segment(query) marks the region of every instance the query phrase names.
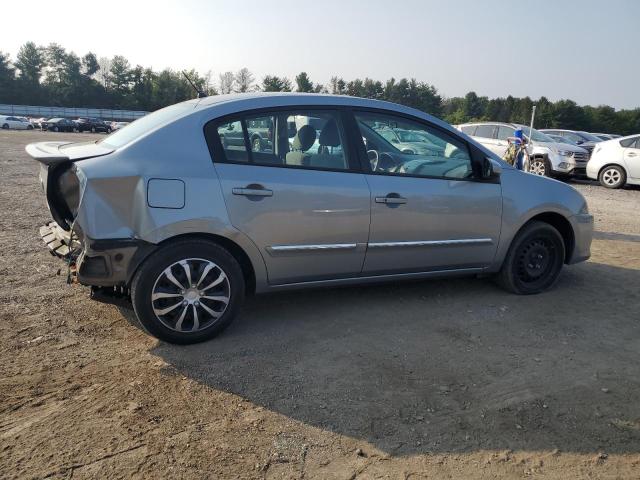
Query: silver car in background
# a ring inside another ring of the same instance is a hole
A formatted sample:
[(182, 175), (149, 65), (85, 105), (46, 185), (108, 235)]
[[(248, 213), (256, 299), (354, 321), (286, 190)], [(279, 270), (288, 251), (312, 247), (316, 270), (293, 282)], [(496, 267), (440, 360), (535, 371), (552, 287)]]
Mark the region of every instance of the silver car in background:
[(581, 147), (560, 142), (535, 129), (530, 133), (530, 127), (513, 123), (482, 122), (478, 123), (467, 123), (456, 127), (502, 158), (506, 153), (508, 146), (508, 139), (514, 137), (515, 129), (521, 129), (529, 142), (528, 146), (529, 154), (529, 172), (538, 175), (553, 177), (566, 177), (579, 175), (583, 176), (586, 172), (586, 166), (589, 159), (589, 152)]
[[(173, 343), (192, 343), (213, 337), (230, 324), (247, 294), (308, 287), (333, 286), (459, 275), (493, 274), (508, 291), (530, 295), (553, 287), (563, 266), (589, 259), (593, 220), (583, 196), (567, 184), (518, 171), (464, 134), (428, 114), (396, 104), (344, 96), (254, 93), (216, 96), (176, 104), (150, 114), (95, 143), (46, 142), (27, 145), (27, 152), (40, 163), (40, 177), (53, 220), (40, 231), (53, 253), (68, 258), (81, 284), (92, 286), (94, 295), (129, 295), (138, 318), (149, 333)], [(413, 132), (442, 146), (421, 154), (403, 152), (379, 133), (385, 129)], [(268, 135), (260, 149), (252, 148), (248, 124), (269, 124)], [(229, 131), (242, 131), (239, 142), (222, 141)]]

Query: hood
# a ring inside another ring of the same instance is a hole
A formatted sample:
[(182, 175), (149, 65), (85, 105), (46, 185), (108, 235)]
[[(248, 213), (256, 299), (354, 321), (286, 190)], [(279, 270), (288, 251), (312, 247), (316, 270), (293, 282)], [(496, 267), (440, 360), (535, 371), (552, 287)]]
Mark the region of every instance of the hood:
[(539, 147), (546, 147), (556, 153), (559, 151), (566, 151), (578, 153), (589, 153), (585, 149), (578, 146), (573, 145), (565, 143), (557, 142), (551, 142), (547, 143), (539, 142), (534, 142), (534, 146)]
[(66, 142), (40, 142), (27, 145), (25, 149), (30, 156), (39, 162), (47, 166), (53, 165), (106, 155), (113, 152), (113, 148), (104, 146), (103, 144), (91, 142), (78, 143)]

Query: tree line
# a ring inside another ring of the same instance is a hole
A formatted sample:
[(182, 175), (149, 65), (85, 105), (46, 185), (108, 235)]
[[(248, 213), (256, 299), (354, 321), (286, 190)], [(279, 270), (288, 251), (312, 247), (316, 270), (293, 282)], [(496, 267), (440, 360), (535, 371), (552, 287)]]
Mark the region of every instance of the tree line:
[[(215, 77), (209, 72), (200, 75), (194, 68), (186, 73), (198, 88), (212, 95), (236, 92), (263, 91), (271, 92), (282, 91), (329, 93), (391, 101), (418, 109), (441, 118), (452, 124), (484, 120), (529, 124), (533, 104), (537, 106), (535, 126), (539, 128), (564, 128), (626, 135), (640, 132), (640, 109), (617, 110), (609, 106), (581, 106), (570, 100), (551, 101), (544, 97), (534, 100), (528, 97), (489, 98), (472, 92), (463, 97), (443, 97), (433, 85), (413, 79), (390, 79), (383, 82), (367, 78), (348, 80), (335, 76), (331, 78), (328, 84), (314, 83), (304, 71), (292, 80), (278, 75), (267, 75), (258, 81), (247, 67), (235, 72), (224, 72)], [(77, 107), (125, 109), (152, 111), (194, 97), (194, 90), (181, 72), (170, 69), (157, 71), (138, 65), (132, 65), (124, 56), (100, 57), (90, 52), (81, 57), (55, 43), (40, 47), (32, 42), (27, 42), (19, 50), (15, 59), (0, 51), (0, 103)]]

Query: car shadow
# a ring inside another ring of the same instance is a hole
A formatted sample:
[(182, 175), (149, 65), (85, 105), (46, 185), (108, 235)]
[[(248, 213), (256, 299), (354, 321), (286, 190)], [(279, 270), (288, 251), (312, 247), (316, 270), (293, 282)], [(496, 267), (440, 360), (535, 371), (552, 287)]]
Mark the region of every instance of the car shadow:
[(310, 425), (369, 442), (394, 456), (428, 452), (459, 452), (475, 450), (550, 450), (621, 453), (640, 452), (640, 295), (640, 271), (588, 262), (565, 269), (556, 288), (544, 295), (516, 296), (503, 292), (488, 280), (456, 279), (273, 294), (251, 298), (235, 323), (222, 336), (205, 343), (184, 347), (160, 343), (152, 350), (180, 374), (216, 389), (234, 393), (253, 403)]

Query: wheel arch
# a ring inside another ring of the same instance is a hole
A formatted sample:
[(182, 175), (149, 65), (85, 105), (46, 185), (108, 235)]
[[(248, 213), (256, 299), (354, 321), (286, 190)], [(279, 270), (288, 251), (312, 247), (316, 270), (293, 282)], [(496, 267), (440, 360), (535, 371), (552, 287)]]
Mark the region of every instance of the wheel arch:
[(200, 232), (196, 233), (190, 233), (173, 236), (162, 241), (156, 245), (157, 248), (147, 253), (128, 274), (128, 283), (130, 283), (136, 273), (149, 258), (153, 255), (153, 251), (165, 246), (170, 245), (178, 241), (191, 240), (206, 240), (217, 244), (226, 249), (238, 262), (241, 268), (245, 282), (245, 287), (246, 293), (251, 294), (255, 293), (256, 287), (256, 272), (250, 257), (240, 245), (227, 237), (210, 233)]
[(536, 215), (529, 219), (520, 227), (516, 233), (516, 235), (523, 229), (532, 222), (539, 221), (551, 225), (559, 232), (562, 237), (565, 248), (565, 254), (564, 263), (566, 264), (572, 257), (575, 246), (575, 234), (569, 220), (562, 214), (555, 212), (544, 212)]

